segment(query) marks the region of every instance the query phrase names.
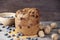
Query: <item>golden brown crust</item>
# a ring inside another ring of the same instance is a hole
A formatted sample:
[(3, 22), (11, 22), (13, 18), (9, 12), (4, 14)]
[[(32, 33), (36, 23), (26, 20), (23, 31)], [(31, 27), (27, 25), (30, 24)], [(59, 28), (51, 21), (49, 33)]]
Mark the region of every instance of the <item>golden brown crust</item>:
[(23, 8), (25, 9), (18, 10), (16, 13), (15, 21), (16, 31), (21, 32), (25, 35), (30, 35), (31, 36), (32, 35), (36, 35), (38, 30), (39, 30), (39, 26), (38, 28), (39, 22), (40, 20), (39, 13), (38, 9), (34, 8)]

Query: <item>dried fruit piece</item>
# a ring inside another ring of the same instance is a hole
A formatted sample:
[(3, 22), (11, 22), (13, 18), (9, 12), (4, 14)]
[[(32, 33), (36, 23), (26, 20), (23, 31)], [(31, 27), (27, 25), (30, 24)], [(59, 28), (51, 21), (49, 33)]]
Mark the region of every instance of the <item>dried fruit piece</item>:
[(30, 26), (27, 27), (30, 28)]

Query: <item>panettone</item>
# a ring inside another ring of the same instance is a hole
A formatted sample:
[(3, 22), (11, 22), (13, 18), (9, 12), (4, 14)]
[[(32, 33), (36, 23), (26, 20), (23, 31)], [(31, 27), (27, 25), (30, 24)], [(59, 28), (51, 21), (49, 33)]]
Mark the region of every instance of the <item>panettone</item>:
[(26, 36), (36, 35), (39, 30), (39, 23), (40, 19), (39, 10), (35, 8), (23, 8), (25, 9), (21, 9), (16, 12), (15, 22), (16, 30), (17, 32), (21, 32)]

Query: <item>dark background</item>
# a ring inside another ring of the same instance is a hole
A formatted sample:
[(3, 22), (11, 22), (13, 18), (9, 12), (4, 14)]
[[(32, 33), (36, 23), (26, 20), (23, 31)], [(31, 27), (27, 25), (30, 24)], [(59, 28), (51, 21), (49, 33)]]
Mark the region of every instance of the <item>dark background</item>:
[(0, 0), (0, 12), (15, 12), (19, 9), (27, 7), (35, 7), (39, 9), (40, 9), (41, 16), (41, 20), (44, 21), (60, 21), (60, 0)]

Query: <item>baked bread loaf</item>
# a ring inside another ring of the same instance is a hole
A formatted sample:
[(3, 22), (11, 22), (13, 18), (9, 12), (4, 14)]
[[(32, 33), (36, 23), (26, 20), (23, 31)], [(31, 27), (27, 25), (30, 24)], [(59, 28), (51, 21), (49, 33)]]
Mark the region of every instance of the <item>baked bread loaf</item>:
[(26, 36), (36, 35), (39, 29), (39, 25), (40, 17), (39, 18), (40, 14), (39, 16), (39, 10), (35, 8), (23, 8), (25, 9), (21, 9), (16, 12), (15, 22), (16, 30), (17, 32), (21, 32)]

